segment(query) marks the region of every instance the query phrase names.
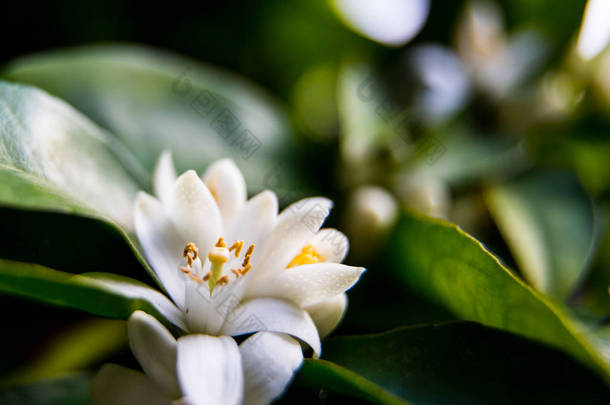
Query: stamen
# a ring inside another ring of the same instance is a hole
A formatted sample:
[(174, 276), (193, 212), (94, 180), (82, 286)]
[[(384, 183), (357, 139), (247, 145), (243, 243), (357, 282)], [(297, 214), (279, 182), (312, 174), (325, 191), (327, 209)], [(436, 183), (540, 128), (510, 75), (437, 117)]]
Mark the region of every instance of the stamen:
[(206, 281), (210, 280), (212, 274), (209, 270), (206, 275), (203, 277), (203, 281), (208, 282)]
[(253, 244), (249, 246), (249, 247), (245, 254), (244, 260), (242, 263), (242, 267), (246, 268), (245, 267), (249, 264), (255, 245)]
[(252, 268), (252, 264), (251, 263), (247, 263), (240, 271), (242, 275), (246, 275)]
[(236, 259), (240, 254), (242, 247), (243, 249), (244, 241), (242, 240), (239, 241), (235, 241), (233, 245), (229, 248), (229, 251), (231, 251), (235, 250), (235, 255)]
[(223, 286), (228, 284), (230, 280), (228, 276), (226, 275), (224, 275), (217, 280), (217, 284)]
[(202, 282), (202, 279), (199, 277), (188, 268), (184, 266), (183, 266), (180, 268), (183, 273), (187, 275), (194, 281), (199, 284)]
[(188, 259), (187, 260), (190, 267), (192, 267), (193, 263), (198, 257), (198, 249), (195, 244), (191, 242), (192, 243), (188, 243), (184, 249), (183, 256)]
[(236, 268), (232, 269), (231, 268), (231, 272), (236, 276), (234, 277), (238, 278), (242, 276), (241, 270), (239, 269), (234, 269)]
[(224, 248), (226, 247), (226, 243), (224, 241), (223, 237), (220, 237), (217, 242), (215, 246), (217, 247)]

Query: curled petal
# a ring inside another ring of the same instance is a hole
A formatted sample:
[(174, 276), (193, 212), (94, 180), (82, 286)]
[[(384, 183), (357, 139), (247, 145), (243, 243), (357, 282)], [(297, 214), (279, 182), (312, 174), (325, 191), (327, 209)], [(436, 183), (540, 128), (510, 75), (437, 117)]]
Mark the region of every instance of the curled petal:
[(307, 312), (285, 301), (271, 298), (257, 298), (243, 303), (229, 314), (219, 334), (234, 336), (262, 331), (283, 333), (291, 335), (305, 342), (313, 349), (317, 357), (321, 351), (321, 344), (316, 326)]
[(246, 247), (252, 244), (256, 244), (255, 256), (262, 250), (264, 241), (271, 231), (276, 221), (278, 209), (278, 201), (276, 195), (270, 191), (263, 191), (246, 202), (233, 222), (229, 227), (226, 236), (227, 240), (231, 242), (235, 240), (244, 240)]
[(212, 194), (216, 201), (223, 219), (223, 224), (228, 224), (232, 221), (246, 201), (247, 194), (245, 181), (241, 172), (232, 160), (227, 158), (216, 161), (210, 165), (202, 177), (203, 181)]
[(278, 216), (276, 225), (270, 234), (259, 259), (256, 263), (256, 280), (253, 284), (263, 284), (265, 278), (283, 271), (304, 246), (317, 232), (328, 215), (332, 206), (332, 201), (325, 198), (316, 197), (302, 200), (292, 204), (288, 207)]
[(155, 194), (163, 204), (167, 204), (171, 199), (176, 178), (176, 174), (171, 152), (166, 149), (160, 156), (155, 167), (153, 175), (153, 190)]
[(347, 295), (344, 293), (324, 301), (304, 308), (310, 315), (316, 325), (321, 338), (325, 337), (336, 328), (342, 318), (347, 306)]
[(259, 286), (254, 290), (248, 292), (249, 296), (268, 296), (280, 298), (294, 303), (300, 307), (310, 306), (334, 297), (346, 291), (356, 283), (365, 269), (361, 267), (356, 267), (340, 264), (322, 262), (324, 263), (309, 264), (293, 267), (276, 275), (265, 284)]
[(188, 403), (195, 405), (238, 405), (242, 402), (244, 385), (241, 358), (238, 346), (232, 338), (224, 336), (218, 337), (203, 335), (187, 335), (178, 339), (178, 359), (177, 366), (179, 379), (182, 390)]
[(291, 380), (295, 372), (301, 365), (303, 361), (303, 356), (300, 344), (294, 339), (287, 335), (269, 332), (259, 332), (246, 339), (239, 347), (241, 355), (245, 381), (245, 390), (244, 405), (263, 405), (268, 404), (281, 395)]
[(339, 263), (342, 262), (347, 254), (349, 247), (349, 242), (347, 237), (341, 232), (335, 229), (329, 228), (319, 230), (308, 243), (312, 245), (315, 250), (323, 257), (325, 262)]
[(168, 211), (171, 218), (175, 223), (184, 243), (194, 242), (202, 253), (208, 252), (217, 240), (222, 229), (222, 219), (216, 202), (208, 189), (194, 171), (190, 170), (179, 177), (175, 182), (172, 196), (168, 205)]
[(162, 388), (164, 392), (175, 398), (180, 398), (180, 389), (177, 381), (176, 370), (176, 360), (177, 356), (176, 341), (168, 330), (154, 317), (142, 311), (135, 311), (128, 320), (127, 324), (130, 347), (134, 355), (138, 360), (146, 375)]
[(183, 277), (179, 269), (181, 262), (181, 254), (184, 247), (184, 241), (179, 235), (174, 225), (167, 216), (161, 202), (146, 193), (140, 192), (135, 203), (135, 215), (134, 215), (136, 234), (147, 258), (163, 287), (179, 307), (184, 308), (184, 286)]

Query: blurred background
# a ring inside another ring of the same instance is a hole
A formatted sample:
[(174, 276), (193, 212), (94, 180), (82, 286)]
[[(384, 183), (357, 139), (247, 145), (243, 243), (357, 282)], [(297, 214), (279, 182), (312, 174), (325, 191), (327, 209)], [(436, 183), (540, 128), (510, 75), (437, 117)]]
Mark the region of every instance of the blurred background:
[[(337, 203), (328, 223), (346, 232), (352, 245), (347, 263), (365, 265), (369, 271), (350, 293), (350, 310), (335, 335), (384, 331), (398, 326), (449, 321), (455, 316), (406, 287), (393, 283), (396, 264), (390, 260), (394, 225), (402, 208), (453, 222), (475, 237), (535, 288), (567, 304), (583, 316), (605, 323), (610, 312), (610, 238), (607, 232), (610, 214), (610, 3), (606, 1), (565, 0), (442, 1), (266, 0), (153, 4), (139, 1), (94, 0), (86, 2), (60, 1), (13, 3), (0, 28), (4, 38), (0, 60), (8, 79), (33, 83), (63, 98), (115, 133), (111, 114), (99, 112), (76, 87), (81, 83), (76, 65), (73, 85), (61, 84), (19, 68), (22, 56), (60, 48), (108, 44), (136, 44), (188, 57), (174, 63), (188, 71), (191, 59), (221, 68), (249, 80), (286, 116), (286, 124), (274, 136), (284, 145), (261, 157), (236, 161), (243, 170), (254, 166), (251, 193), (266, 187), (276, 189), (284, 204), (306, 195), (324, 194)], [(130, 364), (122, 322), (105, 320), (20, 299), (1, 298), (13, 332), (1, 334), (0, 370), (6, 377), (47, 376), (55, 371), (83, 367), (67, 355), (81, 342), (98, 342), (77, 350), (91, 351), (85, 366), (90, 369), (107, 360)], [(100, 228), (99, 245), (134, 266), (133, 276), (151, 284), (121, 240)], [(65, 259), (61, 251), (40, 247), (40, 263), (77, 271), (82, 261)], [(19, 249), (4, 236), (3, 257), (20, 259)], [(70, 231), (78, 239), (79, 230), (92, 225), (73, 220)], [(140, 161), (144, 171), (152, 168), (153, 157)], [(180, 169), (191, 168), (193, 161), (176, 162)], [(286, 164), (286, 171), (268, 169)], [(97, 75), (86, 77), (95, 84)], [(106, 80), (100, 72), (99, 84)]]

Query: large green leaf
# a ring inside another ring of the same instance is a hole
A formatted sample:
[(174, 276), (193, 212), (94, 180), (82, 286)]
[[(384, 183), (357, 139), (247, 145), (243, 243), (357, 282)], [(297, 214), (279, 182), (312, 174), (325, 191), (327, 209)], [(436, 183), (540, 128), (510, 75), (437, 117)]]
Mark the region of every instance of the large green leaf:
[(102, 316), (121, 319), (127, 319), (132, 312), (139, 309), (154, 315), (168, 326), (174, 325), (183, 326), (183, 314), (167, 297), (158, 291), (144, 284), (129, 278), (109, 273), (90, 273), (74, 274), (57, 271), (38, 265), (5, 260), (0, 259), (0, 291), (56, 305), (78, 309)]
[(594, 246), (595, 223), (591, 202), (575, 177), (569, 173), (556, 171), (546, 171), (509, 183), (495, 186), (487, 191), (486, 198), (490, 211), (509, 246), (519, 266), (527, 280), (538, 289), (559, 299), (565, 299), (581, 279)]
[[(136, 246), (132, 231), (132, 213), (135, 194), (141, 187), (134, 179), (141, 168), (125, 148), (113, 137), (64, 102), (33, 87), (8, 83), (0, 81), (0, 207), (0, 213), (8, 215), (2, 221), (2, 240), (8, 242), (0, 251), (9, 251), (9, 257), (30, 262), (27, 251), (31, 251), (33, 256), (44, 248), (46, 244), (57, 245), (57, 240), (64, 239), (64, 229), (59, 226), (51, 229), (37, 230), (47, 225), (45, 220), (28, 229), (12, 229), (9, 224), (17, 224), (14, 209), (41, 211), (59, 214), (72, 214), (104, 222), (104, 227), (127, 242), (142, 265), (153, 275)], [(101, 228), (93, 226), (82, 231), (80, 246), (85, 246), (89, 234)], [(55, 238), (50, 242), (38, 236), (53, 234)], [(120, 272), (122, 263), (117, 262), (111, 269)], [(94, 244), (89, 249), (100, 248)], [(77, 251), (74, 257), (82, 257)], [(80, 267), (88, 262), (82, 260)]]
[(250, 185), (259, 188), (267, 186), (266, 181), (275, 166), (291, 145), (291, 131), (284, 113), (277, 103), (260, 89), (242, 78), (216, 68), (181, 57), (137, 46), (115, 45), (102, 45), (50, 52), (23, 58), (12, 63), (3, 73), (6, 78), (36, 85), (64, 99), (122, 140), (146, 169), (151, 170), (162, 149), (172, 149), (179, 170), (193, 169), (201, 170), (211, 161), (228, 156), (232, 157), (244, 171)]
[(125, 167), (132, 164), (130, 156), (112, 137), (62, 101), (32, 87), (0, 82), (0, 194), (0, 202), (4, 205), (68, 212), (76, 212), (88, 215), (95, 214), (112, 219), (127, 229), (132, 227), (132, 206), (134, 197), (139, 187)]
[(393, 404), (408, 401), (414, 404), (429, 404), (550, 403), (604, 404), (610, 399), (610, 392), (602, 380), (585, 367), (561, 353), (515, 335), (469, 322), (460, 322), (431, 326), (407, 327), (379, 334), (330, 338), (324, 342), (324, 360), (307, 360), (297, 378), (298, 384), (314, 387), (320, 387), (385, 404)]
[(579, 321), (567, 308), (534, 290), (516, 276), (479, 242), (452, 224), (406, 212), (401, 217), (391, 240), (390, 253), (395, 256), (397, 274), (410, 288), (443, 305), (462, 319), (475, 321), (522, 335), (562, 350), (596, 369), (610, 382), (610, 340), (601, 334), (597, 325), (589, 325)]

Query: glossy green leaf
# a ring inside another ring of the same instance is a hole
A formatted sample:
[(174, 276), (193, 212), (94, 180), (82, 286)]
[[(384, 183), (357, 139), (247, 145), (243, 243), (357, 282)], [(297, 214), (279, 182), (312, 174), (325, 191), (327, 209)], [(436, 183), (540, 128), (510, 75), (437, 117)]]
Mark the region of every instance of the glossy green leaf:
[(524, 336), (562, 350), (599, 371), (606, 379), (610, 380), (610, 341), (607, 336), (601, 336), (598, 325), (589, 325), (579, 321), (567, 308), (531, 288), (508, 269), (479, 242), (454, 225), (443, 221), (425, 218), (405, 211), (401, 217), (391, 240), (390, 252), (395, 256), (397, 275), (413, 290), (443, 305), (461, 319), (474, 321)]
[(34, 264), (17, 262), (0, 259), (0, 291), (56, 305), (78, 309), (102, 316), (121, 319), (127, 319), (133, 311), (140, 309), (154, 315), (169, 326), (173, 324), (179, 326), (183, 326), (183, 314), (165, 295), (147, 285), (126, 277), (108, 273), (84, 273), (76, 275), (58, 271)]
[[(141, 187), (134, 179), (140, 167), (127, 150), (119, 144), (117, 140), (64, 102), (30, 86), (18, 85), (0, 81), (0, 204), (3, 208), (1, 212), (10, 214), (10, 209), (32, 210), (76, 215), (102, 221), (128, 242), (141, 264), (153, 275), (136, 246), (132, 232), (132, 210), (136, 193)], [(36, 237), (36, 228), (30, 230), (31, 239), (26, 240), (16, 239), (17, 234), (24, 233), (23, 229), (3, 228), (3, 239), (9, 234), (15, 234), (14, 245), (8, 251), (21, 250), (25, 245), (34, 253), (42, 249), (43, 240)], [(1, 221), (6, 226), (15, 220), (12, 216)], [(55, 228), (55, 235), (61, 238), (62, 228)], [(23, 254), (18, 260), (29, 261)], [(39, 232), (45, 235), (47, 230)]]
[(297, 378), (297, 384), (328, 389), (383, 404), (409, 403), (428, 404), (550, 403), (604, 404), (610, 400), (610, 392), (602, 380), (589, 370), (562, 353), (517, 336), (471, 322), (459, 322), (432, 326), (406, 327), (378, 334), (329, 338), (324, 343), (323, 360), (307, 360)]
[(0, 82), (0, 185), (0, 202), (6, 205), (83, 213), (89, 215), (93, 213), (110, 218), (129, 230), (132, 226), (132, 206), (134, 197), (139, 187), (125, 167), (131, 164), (130, 157), (112, 137), (64, 102), (32, 87)]
[(575, 177), (569, 173), (549, 171), (530, 176), (513, 182), (492, 187), (486, 193), (486, 200), (491, 213), (510, 248), (522, 272), (529, 282), (541, 291), (560, 299), (566, 299), (582, 277), (583, 272), (586, 268), (595, 244), (595, 222), (591, 202)]
[(90, 384), (91, 376), (88, 374), (73, 374), (37, 382), (30, 385), (16, 387), (6, 391), (0, 392), (0, 403), (7, 405), (36, 405), (40, 404), (51, 405), (87, 405), (91, 404), (90, 391)]
[(4, 72), (5, 78), (36, 85), (64, 99), (122, 140), (149, 172), (163, 149), (172, 149), (179, 170), (203, 170), (211, 161), (224, 157), (232, 157), (243, 170), (251, 187), (259, 188), (266, 187), (265, 180), (291, 146), (291, 131), (282, 108), (261, 89), (242, 78), (219, 69), (178, 56), (138, 46), (116, 45), (101, 45), (45, 53), (23, 58), (12, 63)]

